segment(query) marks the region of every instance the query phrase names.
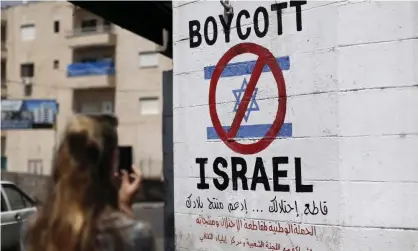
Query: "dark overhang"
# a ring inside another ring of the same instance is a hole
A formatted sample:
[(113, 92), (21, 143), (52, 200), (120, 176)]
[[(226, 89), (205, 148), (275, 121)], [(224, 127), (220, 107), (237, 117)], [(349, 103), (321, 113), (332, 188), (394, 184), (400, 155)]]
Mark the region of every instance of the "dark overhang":
[[(138, 35), (156, 43), (161, 46), (161, 53), (166, 56), (172, 58), (172, 1), (111, 1), (107, 2), (103, 1), (68, 1), (76, 6), (87, 10), (113, 23)], [(165, 30), (169, 33), (165, 36), (168, 40), (164, 41), (163, 31)]]

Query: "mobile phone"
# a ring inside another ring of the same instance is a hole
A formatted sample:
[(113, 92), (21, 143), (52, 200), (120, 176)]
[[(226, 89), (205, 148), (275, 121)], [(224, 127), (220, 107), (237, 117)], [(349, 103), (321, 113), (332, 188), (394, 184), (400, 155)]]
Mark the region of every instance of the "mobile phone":
[(132, 167), (133, 158), (132, 147), (130, 146), (120, 146), (118, 147), (119, 153), (119, 160), (118, 167), (119, 171), (124, 170), (125, 170), (129, 173), (131, 173), (133, 172)]

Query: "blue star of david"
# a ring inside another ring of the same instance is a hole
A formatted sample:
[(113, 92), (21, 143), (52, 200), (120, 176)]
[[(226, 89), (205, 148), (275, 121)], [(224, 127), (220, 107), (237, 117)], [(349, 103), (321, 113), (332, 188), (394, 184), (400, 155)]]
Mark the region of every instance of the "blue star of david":
[[(260, 111), (259, 107), (256, 100), (256, 96), (258, 91), (258, 88), (255, 88), (254, 92), (251, 98), (250, 102), (248, 106), (245, 114), (244, 117), (245, 122), (247, 122), (249, 118), (251, 112), (256, 111)], [(242, 84), (240, 89), (238, 89), (232, 90), (234, 96), (236, 100), (235, 105), (233, 111), (236, 112), (237, 112), (239, 105), (241, 101), (241, 97), (245, 91), (248, 83), (247, 82), (246, 78), (244, 78), (244, 80)]]

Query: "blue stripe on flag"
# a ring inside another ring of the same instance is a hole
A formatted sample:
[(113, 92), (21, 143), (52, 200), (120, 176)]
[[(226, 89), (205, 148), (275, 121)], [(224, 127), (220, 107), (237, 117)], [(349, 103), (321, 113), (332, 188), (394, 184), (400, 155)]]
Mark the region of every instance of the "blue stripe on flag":
[[(247, 61), (228, 64), (223, 71), (221, 75), (221, 77), (230, 77), (246, 75), (250, 75), (252, 72), (256, 62), (256, 60), (252, 61)], [(285, 57), (280, 57), (276, 58), (276, 59), (279, 64), (282, 71), (289, 70), (290, 68), (290, 60), (289, 56), (283, 56)], [(208, 67), (204, 67), (204, 79), (206, 80), (211, 79), (212, 76), (216, 66), (206, 66)], [(265, 65), (262, 72), (269, 72), (272, 70), (266, 65)]]
[[(254, 125), (241, 125), (240, 129), (239, 129), (235, 138), (237, 139), (242, 138), (240, 139), (249, 138), (263, 138), (271, 127), (271, 124), (258, 124)], [(276, 138), (282, 137), (283, 138), (292, 137), (292, 123), (284, 123), (278, 134)], [(219, 139), (219, 137), (213, 127), (207, 127), (207, 139), (210, 140)], [(223, 126), (223, 128), (226, 132), (229, 131), (230, 126)]]

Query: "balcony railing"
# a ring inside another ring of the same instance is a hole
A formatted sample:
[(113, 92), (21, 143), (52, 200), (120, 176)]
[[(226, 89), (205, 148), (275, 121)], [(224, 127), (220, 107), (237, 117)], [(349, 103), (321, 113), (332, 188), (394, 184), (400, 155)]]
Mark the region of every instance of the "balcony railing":
[(101, 26), (82, 27), (74, 27), (73, 30), (69, 31), (67, 34), (68, 37), (80, 36), (96, 34), (104, 33), (108, 33), (113, 31), (113, 26), (111, 25), (99, 25)]
[(91, 62), (87, 63), (75, 63), (68, 65), (67, 70), (67, 76), (70, 77), (84, 76), (97, 75), (114, 75), (115, 73), (115, 69), (114, 62), (109, 60), (104, 60), (106, 61)]

